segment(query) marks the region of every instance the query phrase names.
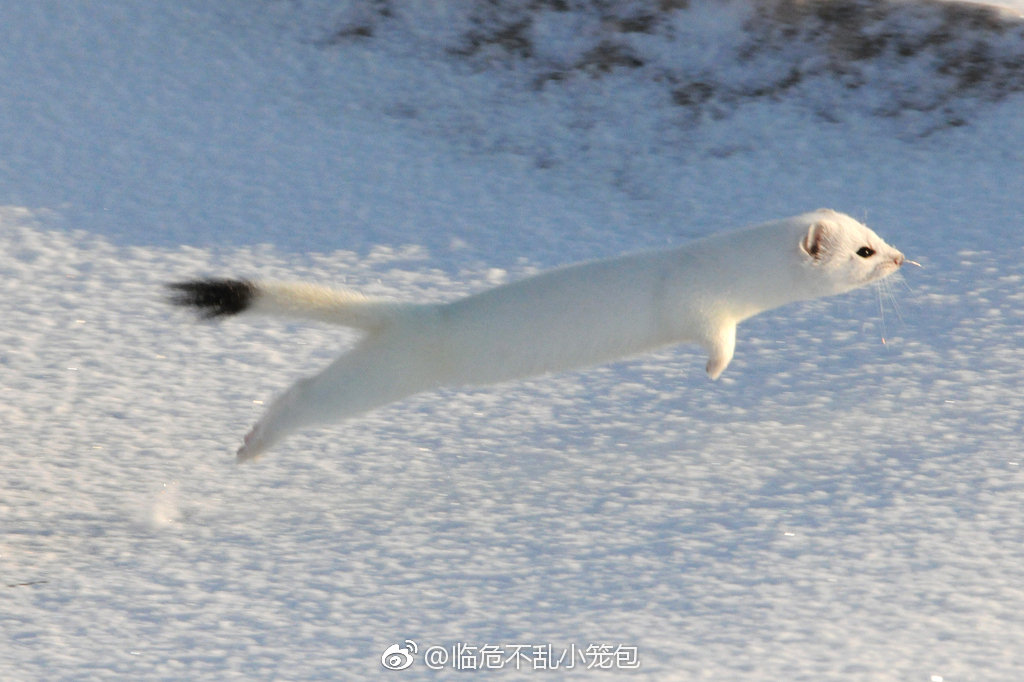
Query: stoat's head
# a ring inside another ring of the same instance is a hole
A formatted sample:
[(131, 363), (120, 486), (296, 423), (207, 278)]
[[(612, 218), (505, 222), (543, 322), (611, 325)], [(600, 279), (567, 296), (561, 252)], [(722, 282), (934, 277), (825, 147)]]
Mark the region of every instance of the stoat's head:
[(881, 239), (875, 232), (849, 216), (830, 210), (824, 209), (806, 215), (808, 222), (806, 232), (799, 244), (801, 258), (818, 285), (828, 289), (827, 293), (838, 294), (882, 279), (896, 272), (905, 261), (904, 255)]

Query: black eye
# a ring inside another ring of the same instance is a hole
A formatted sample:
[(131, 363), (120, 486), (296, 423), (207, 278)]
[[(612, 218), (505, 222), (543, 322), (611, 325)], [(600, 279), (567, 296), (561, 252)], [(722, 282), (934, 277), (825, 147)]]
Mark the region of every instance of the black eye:
[(869, 258), (875, 254), (875, 250), (869, 247), (865, 246), (857, 250), (856, 254), (863, 258)]

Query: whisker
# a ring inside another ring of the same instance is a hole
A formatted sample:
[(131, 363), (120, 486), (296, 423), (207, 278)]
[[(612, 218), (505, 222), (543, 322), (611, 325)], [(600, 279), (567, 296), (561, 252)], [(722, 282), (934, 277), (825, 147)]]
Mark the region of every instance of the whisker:
[(887, 293), (885, 280), (879, 280), (875, 288), (878, 305), (880, 320), (881, 341), (883, 345), (886, 345), (886, 328), (885, 309), (883, 299), (883, 293)]
[[(896, 316), (900, 323), (904, 322), (901, 304), (895, 295), (893, 288), (893, 282), (886, 282), (885, 293), (891, 306), (892, 306)], [(901, 277), (899, 281), (909, 288), (904, 279)]]
[(913, 293), (913, 289), (907, 280), (901, 275), (893, 278), (893, 283), (898, 283), (908, 292)]
[(909, 286), (901, 275), (897, 274), (877, 281), (874, 286), (876, 293), (880, 320), (879, 324), (881, 332), (880, 340), (883, 345), (887, 345), (887, 331), (888, 323), (886, 311), (886, 301), (891, 307), (899, 323), (904, 323), (902, 308), (894, 292), (894, 283), (898, 281), (909, 290)]

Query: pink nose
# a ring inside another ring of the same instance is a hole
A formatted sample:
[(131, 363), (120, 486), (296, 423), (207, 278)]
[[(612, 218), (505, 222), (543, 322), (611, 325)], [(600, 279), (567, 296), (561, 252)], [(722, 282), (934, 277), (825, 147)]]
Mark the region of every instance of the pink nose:
[(896, 253), (898, 254), (894, 257), (894, 261), (897, 266), (901, 266), (904, 262), (905, 258), (903, 254), (901, 253)]

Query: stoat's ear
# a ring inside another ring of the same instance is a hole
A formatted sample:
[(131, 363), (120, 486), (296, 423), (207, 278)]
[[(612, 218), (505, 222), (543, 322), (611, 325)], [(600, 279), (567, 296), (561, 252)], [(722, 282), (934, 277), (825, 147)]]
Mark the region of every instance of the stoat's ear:
[(824, 251), (827, 228), (825, 222), (815, 222), (809, 228), (807, 233), (801, 242), (801, 250), (816, 260), (820, 259)]

